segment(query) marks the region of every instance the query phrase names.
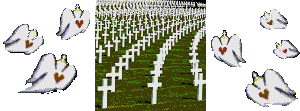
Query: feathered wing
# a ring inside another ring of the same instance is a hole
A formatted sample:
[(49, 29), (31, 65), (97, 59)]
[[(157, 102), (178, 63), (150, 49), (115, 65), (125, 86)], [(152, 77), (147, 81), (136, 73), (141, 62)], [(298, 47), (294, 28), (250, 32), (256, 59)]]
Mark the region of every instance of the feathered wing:
[(286, 55), (283, 54), (281, 50), (275, 49), (274, 48), (273, 52), (276, 56), (282, 59), (286, 59)]
[(74, 16), (71, 10), (67, 8), (65, 8), (61, 16), (60, 25), (59, 31), (57, 32), (57, 36), (61, 36), (65, 33), (68, 28), (69, 28), (70, 22), (71, 21), (74, 19)]
[(214, 36), (211, 42), (211, 47), (213, 52), (214, 50), (215, 54), (214, 55), (217, 60), (221, 60), (221, 58), (217, 57), (216, 53), (220, 53), (218, 52), (219, 50), (220, 45), (221, 47), (221, 42), (219, 38), (220, 37), (215, 36), (215, 38)]
[(82, 29), (81, 33), (84, 33), (88, 27), (90, 23), (90, 15), (89, 11), (85, 10), (84, 10), (81, 16), (81, 18), (84, 22), (88, 22), (83, 24), (85, 25), (82, 26), (82, 27), (83, 31)]
[(28, 82), (26, 83), (34, 83), (38, 80), (44, 77), (47, 73), (55, 70), (55, 64), (56, 60), (54, 55), (52, 54), (46, 54), (42, 56), (39, 62), (32, 75), (30, 79), (26, 81)]
[(27, 24), (23, 24), (19, 26), (14, 30), (14, 31), (12, 35), (4, 42), (2, 43), (4, 44), (8, 44), (12, 43), (17, 40), (24, 38), (28, 37), (27, 36), (27, 34), (29, 30), (29, 25)]
[(260, 25), (264, 28), (269, 29), (267, 30), (271, 30), (270, 25), (267, 24), (268, 19), (267, 21), (263, 16), (260, 18)]
[(279, 14), (279, 12), (277, 10), (273, 9), (272, 11), (271, 9), (271, 14), (273, 19), (275, 19), (279, 22), (286, 25), (287, 23), (288, 25), (288, 21), (287, 20), (283, 15)]
[(281, 40), (281, 44), (284, 45), (282, 46), (293, 51), (299, 52), (298, 51), (298, 49), (288, 40)]
[(269, 70), (265, 71), (264, 76), (265, 77), (266, 85), (271, 88), (279, 88), (288, 93), (292, 94), (293, 92), (287, 85), (280, 74), (271, 69), (267, 69)]
[(228, 45), (233, 51), (233, 52), (235, 55), (238, 61), (241, 62), (245, 63), (246, 62), (242, 57), (242, 46), (240, 37), (236, 35), (233, 35), (230, 39), (228, 43)]
[(68, 66), (64, 71), (61, 71), (65, 74), (69, 74), (68, 77), (70, 77), (69, 82), (68, 80), (66, 84), (64, 85), (66, 86), (64, 86), (60, 89), (64, 90), (68, 88), (76, 77), (77, 77), (77, 71), (74, 65), (72, 65)]
[(267, 104), (267, 101), (262, 99), (263, 98), (260, 98), (258, 94), (260, 91), (260, 90), (251, 84), (248, 84), (246, 89), (248, 97), (253, 101), (261, 106), (266, 107), (267, 107), (269, 106), (265, 104)]

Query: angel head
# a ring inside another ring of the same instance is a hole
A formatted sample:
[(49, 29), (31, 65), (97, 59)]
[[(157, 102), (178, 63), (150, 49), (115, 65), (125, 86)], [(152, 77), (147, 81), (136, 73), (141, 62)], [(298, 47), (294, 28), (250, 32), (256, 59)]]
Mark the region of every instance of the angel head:
[(61, 59), (60, 59), (56, 61), (57, 67), (58, 68), (66, 68), (69, 64), (67, 62), (67, 56), (64, 54), (62, 54)]
[(76, 17), (79, 17), (82, 13), (83, 12), (80, 8), (79, 4), (76, 4), (75, 9), (74, 11), (73, 9), (73, 12)]
[(276, 48), (279, 49), (283, 46), (278, 43), (276, 43)]
[(270, 17), (270, 13), (267, 13), (265, 10), (264, 15), (264, 17), (268, 19), (272, 18)]
[(33, 29), (31, 32), (30, 30), (28, 34), (29, 36), (30, 37), (37, 37), (38, 35), (37, 28)]
[(254, 71), (252, 73), (253, 81), (253, 85), (258, 86), (264, 86), (264, 85), (265, 81), (264, 83), (265, 79), (263, 76), (258, 76), (258, 73)]
[(229, 36), (228, 38), (226, 30), (223, 30), (223, 34), (220, 38), (221, 43), (224, 45), (228, 43), (229, 39)]

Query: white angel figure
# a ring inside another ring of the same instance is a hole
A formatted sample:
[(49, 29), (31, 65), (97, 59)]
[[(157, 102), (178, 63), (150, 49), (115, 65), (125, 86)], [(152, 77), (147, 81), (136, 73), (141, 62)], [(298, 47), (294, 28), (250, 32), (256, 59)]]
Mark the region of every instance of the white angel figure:
[(74, 11), (69, 10), (71, 9), (65, 8), (61, 16), (61, 21), (59, 30), (56, 34), (57, 36), (61, 36), (62, 41), (63, 40), (67, 40), (72, 37), (77, 35), (80, 33), (84, 33), (88, 27), (90, 23), (90, 16), (89, 11), (86, 10), (82, 11), (79, 6), (79, 4), (76, 4), (76, 7)]
[(284, 106), (289, 105), (289, 104), (297, 99), (296, 97), (296, 93), (295, 91), (290, 89), (285, 82), (280, 74), (271, 69), (269, 69), (261, 76), (257, 76), (259, 75), (255, 72), (251, 73), (253, 74), (253, 84), (249, 84), (246, 89), (245, 91), (246, 91), (247, 98), (253, 101), (253, 102), (265, 107), (270, 107), (266, 104), (280, 105)]
[(271, 27), (275, 29), (285, 29), (288, 23), (287, 19), (282, 15), (278, 12), (276, 11), (278, 10), (275, 9), (271, 10), (271, 15), (265, 11), (264, 14), (264, 16), (261, 16), (260, 21), (260, 25), (264, 28), (269, 29), (267, 30), (271, 30)]
[(277, 56), (282, 59), (290, 58), (294, 58), (298, 56), (299, 54), (299, 52), (297, 48), (288, 40), (281, 40), (281, 44), (283, 45), (281, 45), (278, 43), (276, 43), (276, 48), (278, 49), (274, 49), (273, 52)]
[(33, 93), (31, 92), (44, 93), (49, 91), (60, 90), (66, 90), (71, 84), (76, 77), (77, 75), (77, 71), (74, 65), (69, 65), (66, 60), (67, 60), (67, 56), (63, 53), (61, 59), (56, 61), (56, 59), (54, 55), (50, 53), (42, 56), (40, 60), (31, 77), (26, 81), (26, 85), (28, 83), (32, 83), (32, 86), (22, 91), (19, 92), (22, 93)]
[(224, 30), (223, 33), (222, 37), (220, 37), (220, 38), (216, 36), (212, 39), (211, 45), (213, 52), (214, 50), (214, 55), (216, 59), (222, 62), (223, 62), (231, 67), (240, 67), (239, 62), (246, 63), (246, 62), (242, 57), (242, 44), (239, 36), (235, 35), (233, 35), (230, 39), (227, 35), (226, 30)]
[(44, 41), (43, 37), (38, 37), (37, 38), (38, 34), (36, 29), (32, 30), (29, 30), (29, 25), (27, 24), (22, 24), (15, 29), (13, 33), (7, 40), (2, 43), (6, 45), (5, 46), (6, 50), (12, 53), (24, 53), (25, 55), (29, 55), (34, 52), (42, 45), (43, 45)]

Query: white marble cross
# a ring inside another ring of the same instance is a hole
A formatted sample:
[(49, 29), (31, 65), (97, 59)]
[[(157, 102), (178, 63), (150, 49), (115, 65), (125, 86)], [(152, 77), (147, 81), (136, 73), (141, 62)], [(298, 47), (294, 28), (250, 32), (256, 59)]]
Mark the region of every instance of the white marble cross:
[(169, 34), (169, 28), (170, 30), (169, 24), (169, 22), (166, 27), (167, 29), (167, 34)]
[(107, 48), (108, 48), (108, 52), (107, 56), (110, 57), (110, 48), (112, 48), (114, 46), (110, 44), (110, 42), (109, 40), (107, 45), (104, 46)]
[(153, 88), (152, 97), (152, 104), (157, 104), (157, 91), (158, 87), (161, 87), (162, 85), (162, 83), (158, 83), (158, 77), (157, 76), (153, 76), (153, 82), (151, 83), (147, 83), (147, 87), (152, 87)]
[(109, 36), (107, 33), (107, 28), (109, 27), (103, 27), (106, 29), (103, 35), (102, 33), (102, 36), (104, 36), (104, 44), (106, 44), (106, 40), (108, 39), (106, 39), (108, 35)]
[(113, 41), (115, 44), (115, 51), (118, 51), (118, 43), (122, 42), (119, 40), (118, 41), (118, 37), (115, 37), (117, 38)]
[(195, 58), (197, 57), (193, 56), (191, 60), (188, 61), (193, 64), (194, 63), (199, 63), (199, 60)]
[(143, 33), (145, 29), (144, 29), (142, 25), (139, 30), (141, 31), (141, 36), (143, 36)]
[(104, 25), (101, 20), (99, 26), (100, 24), (100, 31), (102, 31), (102, 26)]
[[(161, 58), (159, 59), (158, 57), (156, 62), (155, 60), (153, 63), (155, 66), (159, 66), (159, 68), (162, 68), (164, 63), (163, 59)], [(162, 74), (162, 71), (160, 71), (161, 73), (159, 74)], [(155, 73), (155, 72), (154, 71), (154, 73)], [(159, 75), (158, 74), (158, 76), (159, 76)]]
[(118, 30), (119, 32), (119, 33), (120, 38), (123, 30), (122, 27), (122, 24), (119, 24), (120, 26)]
[(138, 49), (135, 49), (135, 47), (132, 43), (132, 48), (128, 50), (132, 52), (132, 57), (133, 55), (132, 60), (133, 63), (134, 61), (134, 57), (135, 53), (133, 52), (138, 52)]
[(99, 53), (99, 61), (98, 59), (99, 63), (102, 63), (102, 53), (106, 52), (104, 51), (106, 50), (102, 50), (102, 45), (99, 45), (99, 49), (95, 51), (97, 52), (95, 53)]
[(194, 81), (194, 84), (199, 86), (198, 91), (198, 101), (199, 101), (203, 99), (202, 96), (203, 93), (201, 92), (203, 91), (202, 86), (204, 84), (206, 84), (206, 80), (203, 80), (203, 73), (199, 73), (200, 77), (199, 80), (197, 77)]
[(111, 67), (111, 73), (108, 73), (107, 72), (106, 77), (111, 77), (112, 78), (111, 85), (113, 88), (111, 91), (111, 92), (115, 92), (115, 77), (120, 77), (120, 74), (115, 72), (115, 66)]
[(157, 35), (155, 32), (154, 30), (153, 33), (150, 34), (154, 37), (152, 37), (153, 41), (154, 44), (155, 42), (155, 35)]
[(149, 34), (149, 29), (150, 27), (146, 24), (145, 28), (147, 29), (147, 34)]
[(147, 40), (145, 40), (145, 36), (142, 36), (143, 38), (144, 39), (140, 41), (143, 43), (143, 51), (145, 51), (145, 42), (147, 42)]
[(122, 34), (122, 37), (119, 38), (122, 39), (122, 47), (125, 47), (125, 39), (127, 39), (127, 37), (125, 37), (125, 34)]
[(129, 37), (129, 43), (131, 43), (131, 36), (133, 35), (130, 30), (128, 35)]
[(114, 29), (114, 27), (112, 27), (112, 31), (109, 32), (112, 34), (112, 41), (114, 41), (114, 35), (116, 32)]
[(96, 30), (98, 30), (97, 33), (96, 38), (95, 36), (96, 44), (96, 48), (98, 48), (98, 40), (102, 38), (99, 37), (99, 28), (98, 26)]
[(147, 43), (148, 41), (148, 47), (150, 47), (150, 39), (152, 38), (149, 33), (148, 36), (145, 38), (149, 38), (148, 39)]
[(98, 91), (103, 91), (103, 95), (102, 106), (103, 109), (107, 108), (107, 91), (110, 90), (114, 90), (112, 86), (107, 86), (107, 79), (105, 78), (104, 77), (102, 86), (99, 86), (97, 87)]
[(122, 80), (122, 67), (125, 66), (125, 68), (127, 64), (125, 63), (123, 63), (123, 58), (121, 57), (119, 57), (119, 62), (114, 64), (116, 65), (114, 66), (118, 66), (119, 68), (119, 72), (118, 73), (120, 74), (119, 79)]
[(141, 40), (138, 40), (137, 44), (134, 45), (138, 47), (137, 55), (139, 56), (140, 54), (140, 47), (143, 45), (139, 43), (142, 41)]
[(137, 36), (139, 32), (137, 28), (135, 28), (133, 32), (135, 33), (135, 40), (137, 40)]
[[(126, 50), (126, 54), (121, 56), (126, 59), (126, 64), (125, 69), (128, 70), (129, 68), (129, 58), (133, 58), (132, 57), (132, 55), (129, 55), (129, 50)], [(132, 60), (133, 59), (131, 59), (131, 60)]]

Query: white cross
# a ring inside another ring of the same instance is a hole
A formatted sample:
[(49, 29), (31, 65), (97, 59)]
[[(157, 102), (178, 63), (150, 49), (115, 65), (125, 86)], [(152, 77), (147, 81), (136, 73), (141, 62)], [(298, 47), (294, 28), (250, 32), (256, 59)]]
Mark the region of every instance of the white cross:
[(149, 38), (148, 39), (147, 43), (148, 41), (148, 47), (150, 47), (150, 40), (152, 37), (151, 38), (150, 34), (145, 38)]
[(139, 57), (140, 53), (140, 47), (143, 45), (139, 43), (142, 41), (140, 40), (139, 39), (137, 44), (134, 45), (138, 47), (138, 51), (137, 54)]
[(98, 37), (98, 34), (95, 39), (96, 41), (96, 48), (98, 48), (98, 40), (102, 38)]
[(104, 51), (106, 50), (102, 50), (102, 45), (99, 45), (99, 49), (95, 51), (97, 52), (95, 53), (99, 53), (99, 61), (98, 59), (99, 63), (102, 63), (102, 53), (106, 52)]
[(103, 95), (102, 106), (103, 110), (105, 108), (107, 108), (107, 91), (110, 90), (114, 90), (112, 86), (107, 86), (107, 79), (105, 78), (104, 77), (102, 86), (99, 86), (97, 87), (98, 91), (103, 91)]
[(120, 37), (122, 40), (122, 47), (125, 47), (125, 39), (127, 39), (127, 37), (125, 37), (125, 34), (122, 34), (122, 37)]
[(123, 58), (121, 57), (119, 57), (119, 62), (114, 64), (116, 65), (114, 66), (118, 66), (119, 68), (119, 72), (118, 73), (120, 74), (119, 79), (122, 80), (122, 67), (127, 65), (125, 64), (127, 63), (123, 63)]
[(167, 34), (169, 34), (169, 30), (170, 28), (168, 23), (166, 27), (167, 29)]
[(115, 37), (117, 38), (113, 41), (115, 44), (115, 51), (118, 51), (118, 43), (122, 42), (119, 40), (118, 41), (118, 37)]
[(144, 30), (142, 25), (139, 30), (141, 30), (141, 36), (143, 36), (143, 33), (145, 29)]
[[(162, 68), (164, 63), (164, 62), (161, 57), (161, 60), (157, 59), (158, 60), (153, 62), (153, 63), (155, 66), (159, 66), (159, 68)], [(162, 73), (163, 72), (159, 73), (162, 74)]]
[(146, 24), (145, 28), (147, 29), (147, 34), (149, 34), (149, 29), (150, 27)]
[(118, 30), (119, 32), (119, 34), (120, 38), (122, 33), (121, 32), (123, 31), (122, 26), (122, 24), (119, 24), (120, 26)]
[(152, 87), (153, 88), (152, 97), (152, 104), (157, 104), (157, 101), (156, 103), (157, 99), (157, 91), (158, 87), (161, 87), (162, 85), (162, 83), (158, 83), (158, 77), (157, 76), (153, 76), (153, 82), (151, 83), (147, 83), (147, 87)]
[(200, 78), (199, 79), (197, 78), (194, 80), (194, 84), (199, 86), (198, 91), (198, 101), (202, 100), (202, 90), (203, 92), (202, 85), (205, 84), (206, 84), (206, 80), (203, 80), (203, 74), (202, 73), (198, 73), (200, 74)]
[(145, 40), (145, 36), (141, 36), (143, 37), (143, 40), (140, 41), (143, 42), (143, 51), (145, 51), (145, 42), (147, 42), (147, 40)]
[(126, 31), (126, 35), (128, 35), (128, 29), (130, 29), (130, 27), (128, 27), (128, 23), (126, 27), (125, 26)]
[(111, 70), (112, 68), (111, 73), (107, 73), (106, 76), (107, 77), (111, 77), (112, 79), (111, 86), (113, 87), (113, 91), (112, 89), (111, 92), (115, 92), (115, 77), (120, 77), (120, 74), (115, 72), (115, 66), (111, 67)]
[(127, 64), (125, 68), (127, 71), (129, 68), (129, 58), (132, 58), (132, 55), (129, 55), (129, 50), (126, 50), (126, 54), (121, 56), (126, 59), (126, 64)]
[(160, 48), (160, 52), (161, 53), (157, 54), (157, 61), (164, 61), (164, 59), (166, 56), (167, 55), (163, 54), (163, 50), (164, 49)]
[(100, 24), (100, 31), (102, 31), (102, 26), (104, 25), (101, 20), (99, 26)]
[(137, 36), (139, 32), (137, 28), (136, 27), (134, 31), (135, 35), (135, 40), (137, 40)]
[(193, 59), (188, 61), (191, 63), (199, 63), (199, 60), (194, 57), (191, 58)]
[(114, 35), (116, 32), (114, 29), (114, 27), (112, 27), (112, 31), (109, 32), (112, 33), (112, 41), (114, 41)]
[(131, 36), (133, 35), (130, 30), (128, 35), (129, 37), (129, 43), (131, 43)]
[(135, 56), (134, 52), (138, 52), (138, 49), (135, 49), (135, 47), (132, 43), (132, 48), (128, 50), (132, 52), (132, 57), (133, 55), (132, 60), (133, 63), (134, 61), (134, 54)]
[(106, 56), (110, 57), (110, 48), (112, 48), (114, 46), (110, 44), (110, 42), (109, 40), (107, 45), (104, 46), (108, 48), (108, 55)]
[[(107, 33), (107, 31), (105, 31), (104, 34), (101, 35), (104, 36), (104, 42), (106, 45), (106, 40), (107, 36), (109, 36)], [(104, 28), (106, 28), (105, 26)]]
[(153, 43), (155, 43), (155, 35), (157, 35), (155, 32), (155, 31), (152, 33), (150, 34), (153, 35), (152, 40), (153, 38)]

